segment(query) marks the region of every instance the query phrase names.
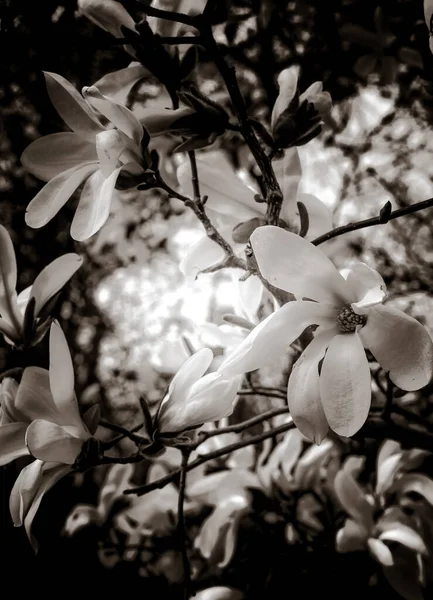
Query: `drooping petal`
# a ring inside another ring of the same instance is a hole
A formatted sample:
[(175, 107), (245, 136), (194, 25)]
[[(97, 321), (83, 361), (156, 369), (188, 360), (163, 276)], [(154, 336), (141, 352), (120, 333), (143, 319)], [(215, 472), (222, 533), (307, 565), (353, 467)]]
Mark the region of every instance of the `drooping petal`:
[(21, 415), (21, 421), (29, 423), (36, 419), (43, 419), (54, 422), (57, 422), (59, 415), (51, 394), (49, 380), (49, 374), (48, 370), (37, 367), (27, 367), (24, 371), (15, 399), (15, 407), (17, 414)]
[(367, 499), (362, 489), (357, 482), (349, 472), (343, 468), (337, 474), (334, 481), (334, 488), (338, 499), (345, 511), (349, 515), (369, 533), (373, 527), (374, 522), (373, 517), (373, 508)]
[(367, 541), (368, 535), (366, 529), (358, 522), (351, 519), (347, 519), (343, 527), (337, 532), (336, 541), (336, 548), (338, 552), (343, 553), (365, 550), (365, 546)]
[(70, 231), (71, 237), (77, 241), (85, 241), (99, 231), (105, 223), (109, 216), (113, 196), (117, 179), (122, 167), (119, 167), (113, 171), (111, 175), (106, 179), (100, 170), (93, 173), (86, 182), (81, 194), (77, 209), (72, 222)]
[(332, 230), (333, 226), (332, 211), (314, 195), (305, 193), (300, 193), (297, 197), (297, 202), (302, 202), (307, 209), (309, 221), (309, 226), (306, 238), (308, 240), (312, 240), (329, 231)]
[(59, 418), (55, 422), (60, 425), (75, 425), (83, 430), (83, 426), (74, 392), (74, 373), (72, 360), (67, 342), (64, 333), (57, 321), (55, 321), (51, 324), (49, 340), (49, 377), (50, 387), (53, 399), (59, 414)]
[(131, 16), (123, 5), (119, 2), (115, 0), (78, 0), (78, 7), (81, 14), (83, 14), (94, 23), (117, 38), (122, 38), (123, 34), (121, 28), (122, 26), (135, 32), (135, 23)]
[(386, 285), (379, 273), (364, 263), (360, 262), (350, 269), (346, 281), (353, 291), (356, 301), (352, 303), (352, 307), (357, 313), (357, 309), (365, 309), (377, 304), (381, 304), (385, 300), (387, 293)]
[(391, 552), (388, 546), (382, 541), (380, 539), (370, 538), (367, 543), (369, 549), (371, 553), (378, 562), (384, 566), (389, 567), (393, 565), (393, 557)]
[(26, 224), (33, 228), (40, 228), (49, 222), (60, 210), (80, 185), (98, 168), (97, 163), (88, 163), (81, 166), (71, 168), (55, 177), (47, 183), (28, 205), (25, 217)]
[[(234, 171), (233, 167), (225, 157), (221, 155), (211, 161), (197, 160), (199, 183), (201, 196), (208, 196), (206, 207), (217, 213), (235, 219), (239, 222), (264, 214), (266, 205), (255, 202), (254, 197), (255, 192), (243, 183)], [(189, 161), (184, 161), (177, 170), (177, 178), (184, 193), (193, 198), (193, 191), (191, 173), (191, 167)]]
[(11, 492), (9, 503), (10, 511), (14, 526), (21, 526), (32, 502), (37, 492), (42, 475), (42, 470), (44, 466), (44, 462), (39, 460), (35, 460), (27, 466), (23, 468), (15, 482)]
[(377, 466), (376, 487), (376, 495), (383, 495), (391, 486), (398, 471), (401, 467), (402, 453), (399, 453), (390, 455)]
[(328, 422), (331, 429), (340, 435), (349, 437), (355, 434), (365, 422), (369, 412), (371, 401), (371, 377), (368, 363), (363, 346), (358, 334), (354, 332), (335, 336), (331, 342), (324, 359), (320, 376), (320, 392), (324, 411)]
[(22, 456), (28, 455), (28, 451), (25, 442), (25, 434), (28, 424), (26, 423), (10, 423), (0, 426), (0, 466), (5, 465), (14, 460)]
[(108, 97), (115, 102), (126, 105), (128, 95), (134, 85), (142, 79), (150, 74), (148, 70), (138, 63), (131, 63), (128, 67), (106, 74), (93, 85), (104, 95)]
[(105, 129), (101, 124), (89, 106), (76, 89), (64, 78), (57, 74), (49, 72), (44, 72), (45, 80), (48, 93), (53, 104), (58, 113), (67, 125), (76, 133), (86, 140), (93, 142), (96, 134)]
[(390, 566), (383, 566), (382, 569), (388, 581), (397, 594), (405, 600), (424, 600), (425, 596), (424, 591), (421, 586), (421, 582), (420, 564), (417, 555), (411, 550), (409, 550), (403, 546), (394, 546), (392, 554), (393, 564)]
[(0, 225), (0, 311), (3, 317), (5, 317), (10, 324), (20, 321), (18, 308), (16, 302), (16, 298), (17, 268), (14, 247), (10, 236), (7, 230), (4, 226)]
[(35, 318), (39, 313), (49, 300), (57, 294), (82, 264), (82, 257), (74, 253), (69, 253), (57, 258), (43, 269), (36, 278), (31, 288), (29, 296), (35, 298)]
[(21, 158), (21, 162), (25, 169), (43, 181), (47, 181), (72, 168), (81, 166), (85, 163), (97, 161), (95, 144), (87, 141), (77, 134), (70, 132), (63, 132), (48, 135), (40, 138), (31, 143), (22, 154)]
[(422, 497), (433, 506), (433, 480), (425, 475), (418, 473), (405, 473), (398, 481), (393, 491), (397, 492), (401, 495), (413, 493), (419, 494)]
[(325, 437), (329, 428), (322, 405), (320, 397), (319, 374), (319, 363), (323, 357), (329, 344), (335, 335), (335, 329), (317, 331), (315, 336), (296, 362), (289, 377), (288, 390), (288, 403), (291, 415), (296, 426), (307, 438), (319, 445)]
[(261, 273), (270, 283), (276, 287), (292, 293), (300, 299), (305, 298), (321, 301), (340, 304), (351, 300), (344, 280), (328, 257), (318, 248), (299, 236), (275, 226), (263, 226), (255, 230), (251, 236), (251, 244)]
[(396, 542), (403, 545), (412, 550), (421, 554), (427, 554), (428, 552), (425, 544), (419, 533), (410, 527), (400, 522), (396, 522), (394, 528), (388, 528), (380, 534), (380, 540), (385, 541)]
[(207, 268), (215, 265), (221, 262), (225, 256), (224, 250), (215, 242), (206, 236), (202, 236), (194, 245), (190, 247), (186, 255), (180, 263), (179, 268), (184, 275), (189, 278), (195, 278), (197, 274)]
[(390, 378), (400, 388), (409, 391), (420, 389), (429, 383), (433, 373), (433, 343), (427, 331), (418, 321), (399, 310), (386, 306), (375, 306), (369, 310), (366, 325), (360, 329), (359, 333), (364, 344), (372, 353), (385, 371), (389, 371)]
[(227, 377), (248, 372), (270, 364), (287, 352), (290, 346), (301, 334), (307, 327), (313, 324), (322, 325), (328, 325), (334, 316), (335, 310), (333, 306), (311, 302), (294, 301), (287, 303), (270, 315), (256, 327), (234, 351), (230, 353), (218, 370)]
[(107, 118), (115, 127), (124, 133), (130, 138), (135, 141), (137, 145), (140, 144), (143, 134), (143, 127), (132, 112), (127, 108), (105, 96), (94, 86), (83, 88), (83, 96), (89, 103), (94, 108)]
[(285, 220), (289, 226), (293, 227), (297, 208), (298, 187), (302, 176), (302, 170), (298, 152), (296, 148), (291, 148), (284, 151), (283, 157), (273, 162), (274, 171), (281, 188), (283, 195), (283, 202), (281, 210), (281, 218)]
[(28, 426), (26, 434), (26, 442), (28, 450), (34, 457), (44, 461), (55, 462), (72, 465), (75, 461), (81, 451), (83, 444), (83, 440), (80, 436), (81, 431), (76, 428), (67, 427), (68, 429), (54, 423), (40, 419), (34, 421)]

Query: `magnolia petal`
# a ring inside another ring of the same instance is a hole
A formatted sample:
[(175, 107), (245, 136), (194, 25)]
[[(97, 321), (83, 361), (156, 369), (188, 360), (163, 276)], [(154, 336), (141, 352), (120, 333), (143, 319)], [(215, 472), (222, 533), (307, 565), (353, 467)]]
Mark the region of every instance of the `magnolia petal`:
[(12, 326), (16, 322), (20, 323), (20, 318), (16, 300), (17, 267), (14, 248), (11, 238), (7, 230), (4, 226), (0, 225), (0, 310), (2, 315)]
[(324, 411), (328, 422), (331, 429), (340, 435), (348, 437), (353, 435), (360, 429), (367, 419), (371, 402), (371, 377), (368, 363), (363, 346), (358, 334), (356, 332), (338, 335), (331, 341), (323, 362), (320, 378), (320, 392)]
[(31, 463), (22, 469), (16, 480), (11, 492), (9, 503), (10, 513), (15, 527), (22, 525), (29, 508), (37, 492), (42, 475), (42, 471), (44, 466), (44, 462), (39, 460), (35, 460)]
[(376, 485), (376, 495), (383, 495), (391, 486), (397, 473), (401, 467), (402, 454), (400, 453), (389, 456), (379, 464), (377, 468)]
[(170, 132), (171, 129), (176, 130), (176, 122), (181, 118), (189, 116), (195, 112), (193, 108), (188, 107), (184, 107), (173, 110), (165, 107), (163, 101), (160, 107), (155, 106), (140, 108), (137, 115), (141, 124), (143, 125), (151, 137), (153, 138), (165, 133)]
[(322, 359), (330, 342), (335, 335), (335, 330), (325, 330), (318, 332), (296, 362), (289, 377), (288, 390), (288, 403), (291, 415), (296, 426), (308, 439), (320, 445), (327, 434), (329, 427), (322, 406), (320, 397), (319, 374), (319, 363)]
[(26, 434), (26, 442), (28, 450), (34, 457), (44, 461), (55, 462), (72, 465), (80, 453), (83, 445), (83, 440), (79, 435), (80, 431), (74, 429), (73, 435), (70, 427), (67, 431), (64, 427), (41, 419), (34, 421), (28, 426)]
[(433, 343), (427, 331), (418, 321), (399, 310), (386, 306), (375, 306), (369, 310), (366, 325), (360, 329), (359, 333), (364, 344), (372, 353), (385, 371), (389, 371), (390, 378), (400, 388), (409, 391), (420, 389), (430, 382), (433, 372)]
[(232, 588), (220, 586), (213, 587), (202, 590), (195, 595), (195, 600), (244, 600), (244, 594), (240, 590)]
[(394, 547), (392, 552), (393, 564), (390, 566), (383, 566), (382, 569), (389, 583), (399, 596), (407, 600), (421, 600), (425, 599), (425, 595), (422, 590), (420, 581), (421, 579), (420, 566), (418, 556), (411, 550), (409, 550), (403, 546), (398, 547)]
[(29, 423), (36, 419), (43, 419), (53, 422), (58, 422), (59, 418), (59, 413), (51, 395), (48, 370), (37, 367), (27, 367), (24, 371), (15, 399), (15, 408), (22, 417), (21, 421)]
[(85, 163), (97, 161), (97, 156), (94, 143), (90, 143), (77, 134), (70, 132), (63, 132), (49, 135), (40, 138), (31, 143), (26, 149), (21, 157), (21, 162), (25, 169), (43, 181), (47, 181), (72, 168), (81, 166)]
[(73, 253), (69, 253), (57, 258), (42, 270), (36, 278), (31, 288), (29, 297), (35, 297), (35, 318), (40, 312), (50, 299), (54, 297), (63, 287), (82, 264), (83, 260), (78, 254)]
[(192, 247), (190, 247), (186, 255), (180, 263), (179, 268), (183, 275), (189, 278), (195, 278), (200, 272), (221, 262), (225, 257), (225, 252), (219, 245), (208, 237), (204, 236), (197, 241)]
[(33, 228), (40, 228), (49, 222), (60, 210), (76, 190), (91, 174), (97, 170), (97, 163), (88, 163), (81, 166), (73, 167), (59, 174), (46, 184), (28, 205), (25, 217), (26, 224)]
[(419, 494), (433, 506), (433, 480), (426, 476), (420, 473), (405, 473), (398, 481), (395, 490), (401, 495), (413, 493)]
[(49, 377), (50, 387), (53, 399), (61, 420), (55, 422), (61, 425), (73, 425), (79, 428), (84, 429), (74, 391), (74, 373), (72, 360), (67, 342), (64, 334), (58, 322), (54, 321), (51, 325), (49, 340)]
[(384, 566), (389, 567), (393, 565), (393, 557), (391, 552), (388, 546), (378, 539), (370, 538), (367, 543), (369, 549), (371, 553), (378, 562)]
[(100, 170), (93, 173), (86, 183), (81, 193), (80, 199), (71, 226), (71, 237), (77, 241), (85, 241), (99, 231), (105, 223), (109, 217), (112, 199), (115, 192), (115, 186), (122, 166), (113, 171), (111, 175), (106, 179)]
[(273, 128), (280, 114), (287, 108), (294, 97), (297, 89), (298, 79), (298, 66), (292, 66), (281, 71), (278, 77), (279, 94), (276, 100), (272, 111), (271, 120), (271, 127)]
[(118, 130), (110, 129), (98, 134), (96, 138), (96, 149), (99, 162), (99, 167), (105, 178), (107, 178), (113, 171), (117, 167), (120, 156), (127, 146), (127, 136)]
[(412, 550), (421, 554), (427, 554), (428, 551), (424, 542), (420, 535), (412, 528), (400, 522), (396, 522), (393, 529), (388, 529), (381, 534), (379, 539), (383, 541), (396, 542), (403, 545)]
[(336, 541), (336, 548), (339, 553), (344, 553), (364, 550), (368, 535), (364, 527), (359, 523), (351, 519), (347, 519), (343, 527), (337, 532)]
[(281, 218), (285, 220), (290, 227), (293, 227), (297, 209), (298, 191), (299, 185), (302, 175), (302, 170), (299, 156), (297, 148), (291, 148), (284, 151), (284, 157), (273, 162), (274, 171), (281, 188), (283, 195), (283, 202), (281, 210)]
[(95, 86), (83, 88), (83, 96), (89, 103), (95, 109), (107, 118), (114, 126), (125, 134), (139, 145), (143, 136), (143, 127), (132, 112), (124, 106), (103, 95)]
[(305, 298), (326, 302), (341, 304), (351, 300), (346, 283), (331, 261), (321, 250), (299, 236), (275, 226), (263, 226), (255, 230), (250, 238), (259, 269), (264, 278), (276, 287), (291, 293), (300, 299)]
[(287, 352), (290, 346), (302, 333), (307, 327), (313, 324), (324, 325), (329, 325), (329, 320), (333, 318), (335, 311), (333, 306), (312, 302), (293, 301), (287, 303), (270, 315), (250, 332), (234, 351), (230, 353), (221, 365), (218, 370), (227, 377), (248, 372), (270, 364)]
[(96, 116), (77, 90), (64, 78), (57, 74), (49, 72), (44, 72), (45, 80), (48, 93), (53, 104), (58, 113), (66, 124), (76, 133), (86, 140), (93, 142), (97, 133), (105, 129), (98, 120)]
[(131, 16), (123, 5), (119, 2), (115, 0), (78, 0), (78, 8), (81, 13), (94, 23), (117, 38), (123, 38), (122, 26), (135, 32), (135, 23)]
[[(211, 163), (204, 160), (197, 160), (200, 190), (201, 196), (208, 196), (206, 208), (226, 217), (235, 218), (238, 223), (264, 214), (266, 205), (255, 202), (254, 197), (255, 192), (241, 181), (234, 171), (233, 167), (223, 155), (218, 155)], [(193, 198), (193, 191), (190, 161), (184, 161), (177, 170), (177, 177), (183, 192)]]
[(387, 293), (386, 285), (379, 273), (364, 263), (360, 262), (350, 269), (346, 279), (347, 283), (352, 289), (356, 302), (352, 302), (352, 307), (357, 313), (357, 309), (365, 309), (377, 304), (381, 304), (385, 300)]
[(336, 474), (334, 482), (334, 487), (337, 497), (343, 508), (357, 524), (363, 527), (366, 532), (370, 532), (374, 525), (373, 514), (373, 508), (368, 501), (362, 489), (350, 473), (343, 468)]
[(259, 277), (251, 274), (247, 279), (243, 280), (239, 278), (239, 276), (234, 275), (237, 286), (240, 310), (241, 314), (245, 315), (248, 320), (253, 323), (257, 322), (257, 313), (261, 305), (265, 289)]
[(194, 354), (184, 363), (171, 381), (168, 391), (168, 395), (171, 396), (183, 397), (187, 393), (189, 389), (199, 378), (203, 376), (206, 371), (209, 367), (213, 359), (213, 352), (208, 348), (203, 348)]
[(309, 226), (306, 239), (312, 240), (333, 229), (333, 218), (332, 211), (321, 201), (315, 195), (304, 193), (300, 193), (297, 197), (297, 202), (302, 202), (307, 209), (309, 221)]
[(106, 74), (93, 85), (103, 94), (115, 102), (126, 105), (128, 95), (134, 85), (142, 79), (150, 74), (146, 68), (137, 63), (131, 63), (128, 67)]
[(10, 423), (0, 426), (0, 466), (5, 465), (14, 460), (22, 456), (28, 455), (28, 451), (25, 442), (25, 434), (27, 427), (27, 423)]

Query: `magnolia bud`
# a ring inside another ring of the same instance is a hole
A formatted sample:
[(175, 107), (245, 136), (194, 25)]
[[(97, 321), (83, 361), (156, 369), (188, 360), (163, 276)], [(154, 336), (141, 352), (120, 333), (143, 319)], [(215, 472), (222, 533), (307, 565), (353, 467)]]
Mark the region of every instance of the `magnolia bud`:
[(123, 6), (122, 4), (114, 0), (78, 0), (78, 7), (81, 14), (85, 16), (97, 25), (117, 38), (122, 38), (124, 37), (121, 31), (121, 25), (135, 31), (135, 22)]
[(278, 83), (280, 90), (274, 105), (271, 118), (271, 127), (273, 128), (278, 118), (282, 112), (286, 110), (294, 98), (296, 93), (298, 81), (298, 71), (297, 67), (293, 66), (286, 69), (281, 72), (278, 77)]

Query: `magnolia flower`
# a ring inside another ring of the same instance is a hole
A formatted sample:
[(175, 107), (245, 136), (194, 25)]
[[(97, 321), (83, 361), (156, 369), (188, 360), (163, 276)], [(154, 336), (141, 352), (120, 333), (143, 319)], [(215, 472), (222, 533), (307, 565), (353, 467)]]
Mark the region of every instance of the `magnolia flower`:
[(94, 23), (117, 38), (124, 38), (123, 34), (121, 30), (122, 26), (135, 31), (135, 22), (121, 3), (114, 0), (78, 0), (78, 8), (80, 13), (85, 16)]
[(41, 271), (32, 285), (16, 295), (17, 269), (15, 254), (11, 238), (7, 230), (0, 224), (0, 332), (4, 335), (6, 340), (17, 345), (36, 345), (42, 338), (48, 329), (51, 320), (50, 316), (51, 302), (62, 288), (82, 264), (82, 258), (74, 253), (66, 254), (56, 259)]
[(220, 367), (219, 372), (226, 377), (250, 371), (270, 363), (283, 354), (309, 325), (318, 325), (313, 338), (294, 366), (288, 383), (288, 403), (294, 422), (306, 437), (319, 444), (325, 437), (329, 427), (341, 436), (351, 436), (361, 428), (367, 418), (371, 401), (371, 375), (364, 348), (368, 348), (396, 385), (407, 391), (417, 390), (426, 385), (432, 377), (433, 349), (432, 340), (423, 326), (413, 318), (396, 309), (382, 306), (386, 296), (386, 287), (380, 275), (364, 263), (356, 263), (344, 279), (332, 263), (319, 249), (300, 237), (277, 227), (266, 226), (258, 229), (251, 235), (251, 242), (260, 272), (273, 285), (294, 294), (297, 300), (284, 305), (257, 326)]
[[(117, 180), (120, 173), (133, 177), (143, 173), (142, 143), (144, 132), (143, 127), (130, 110), (102, 95), (96, 87), (84, 87), (82, 97), (66, 79), (54, 73), (45, 73), (48, 93), (58, 113), (73, 132), (51, 134), (35, 141), (24, 151), (21, 159), (25, 168), (39, 178), (48, 182), (30, 203), (27, 209), (26, 222), (30, 227), (39, 228), (49, 222), (59, 211), (81, 184), (85, 182), (71, 227), (71, 236), (78, 241), (84, 241), (96, 233), (108, 218)], [(106, 126), (102, 125), (95, 111), (104, 116), (109, 122)]]
[(22, 456), (31, 454), (36, 460), (22, 470), (11, 493), (10, 508), (13, 521), (16, 526), (24, 524), (29, 537), (33, 543), (30, 533), (31, 525), (44, 493), (69, 471), (80, 455), (84, 444), (89, 441), (96, 429), (99, 418), (98, 407), (94, 406), (82, 417), (74, 393), (74, 380), (72, 362), (66, 340), (60, 326), (55, 322), (51, 325), (50, 338), (50, 371), (36, 367), (28, 367), (24, 372), (16, 393), (3, 393), (0, 427), (0, 465), (4, 465)]
[(241, 383), (241, 376), (228, 379), (221, 376), (217, 373), (210, 373), (204, 375), (213, 360), (213, 352), (208, 348), (204, 348), (192, 355), (183, 365), (172, 380), (167, 393), (160, 406), (155, 419), (155, 436), (160, 440), (164, 440), (165, 436), (173, 437), (173, 434), (180, 434), (187, 430), (195, 429), (207, 422), (213, 422), (229, 415), (233, 412), (235, 398)]
[(331, 95), (327, 92), (323, 92), (323, 82), (314, 82), (300, 96), (298, 90), (298, 70), (295, 65), (282, 71), (278, 77), (278, 83), (280, 90), (272, 111), (271, 120), (272, 133), (279, 148), (286, 148), (303, 145), (320, 133), (322, 119), (327, 117), (332, 107)]
[[(208, 216), (219, 229), (224, 238), (229, 240), (237, 254), (243, 253), (250, 234), (256, 226), (263, 225), (267, 206), (265, 202), (258, 202), (253, 198), (256, 192), (244, 183), (236, 174), (232, 166), (221, 152), (197, 160), (201, 196), (207, 196), (206, 209)], [(308, 211), (309, 225), (307, 236), (311, 239), (332, 229), (332, 215), (329, 209), (312, 194), (298, 193), (298, 188), (302, 174), (300, 161), (296, 148), (286, 151), (283, 158), (274, 162), (274, 169), (283, 193), (283, 203), (280, 217), (290, 227), (299, 228), (299, 212), (298, 203), (302, 203)], [(225, 256), (222, 248), (205, 235), (189, 251), (179, 267), (186, 276), (196, 276), (198, 272), (221, 262)], [(193, 196), (191, 169), (189, 161), (185, 161), (179, 167), (177, 173), (180, 186), (185, 194)], [(250, 287), (246, 296), (261, 294), (262, 286), (257, 277), (250, 277), (245, 284)]]
[(424, 0), (424, 12), (425, 20), (429, 33), (429, 46), (432, 53), (433, 53), (433, 27), (432, 23), (433, 7), (433, 0)]

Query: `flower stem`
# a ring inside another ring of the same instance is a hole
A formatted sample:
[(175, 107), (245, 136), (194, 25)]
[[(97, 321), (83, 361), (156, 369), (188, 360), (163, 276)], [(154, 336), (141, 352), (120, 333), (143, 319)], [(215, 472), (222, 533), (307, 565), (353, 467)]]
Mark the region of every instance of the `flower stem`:
[(191, 578), (191, 573), (187, 549), (187, 533), (184, 514), (184, 506), (186, 486), (186, 480), (188, 463), (190, 456), (190, 450), (185, 448), (181, 449), (182, 455), (182, 459), (180, 473), (180, 477), (178, 497), (178, 504), (177, 517), (178, 515), (177, 527), (182, 557), (184, 580), (184, 600), (188, 600), (190, 598), (192, 585)]

